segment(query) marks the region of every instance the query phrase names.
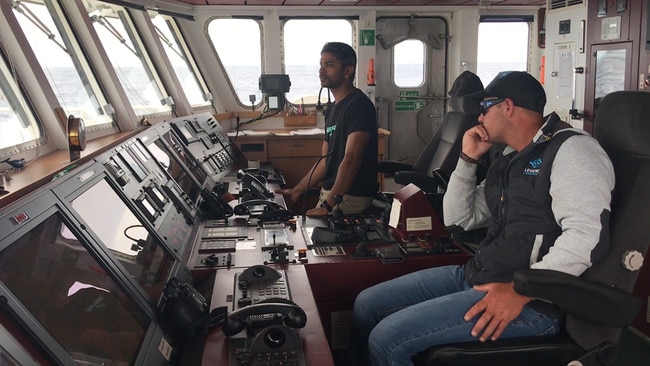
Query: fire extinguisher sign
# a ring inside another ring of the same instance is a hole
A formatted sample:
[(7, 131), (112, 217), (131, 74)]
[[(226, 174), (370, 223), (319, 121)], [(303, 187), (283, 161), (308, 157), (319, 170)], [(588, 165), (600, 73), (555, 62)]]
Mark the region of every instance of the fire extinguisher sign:
[(361, 46), (375, 46), (375, 30), (373, 29), (362, 29), (361, 32), (360, 38)]

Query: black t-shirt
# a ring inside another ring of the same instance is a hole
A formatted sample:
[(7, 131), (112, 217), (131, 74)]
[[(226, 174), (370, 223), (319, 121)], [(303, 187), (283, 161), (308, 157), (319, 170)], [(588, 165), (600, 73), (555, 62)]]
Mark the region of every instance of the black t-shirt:
[(328, 144), (328, 153), (334, 151), (332, 155), (326, 158), (326, 172), (323, 182), (323, 187), (330, 191), (335, 181), (339, 165), (344, 158), (348, 135), (353, 132), (362, 131), (370, 133), (370, 138), (363, 154), (362, 162), (354, 181), (347, 194), (358, 196), (374, 196), (378, 189), (377, 177), (378, 171), (378, 137), (377, 133), (378, 127), (376, 116), (375, 107), (369, 98), (356, 87), (351, 93), (341, 100), (330, 106), (325, 112), (325, 140)]

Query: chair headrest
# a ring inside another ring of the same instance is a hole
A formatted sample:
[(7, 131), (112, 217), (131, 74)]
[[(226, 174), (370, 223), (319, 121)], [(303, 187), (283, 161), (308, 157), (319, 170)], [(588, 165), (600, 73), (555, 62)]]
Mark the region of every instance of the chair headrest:
[(650, 119), (650, 93), (641, 91), (618, 91), (607, 94), (602, 99), (598, 107), (594, 123), (593, 134), (603, 148), (629, 152), (640, 155), (650, 155)]
[(481, 112), (479, 105), (477, 100), (472, 98), (468, 96), (450, 96), (450, 106), (453, 111), (457, 111), (468, 115), (473, 116), (477, 119)]
[(477, 101), (465, 96), (474, 94), (483, 90), (484, 88), (480, 79), (477, 75), (470, 71), (463, 71), (454, 81), (448, 93), (450, 100), (450, 106), (452, 110), (464, 113), (468, 115), (478, 117), (480, 113), (480, 109)]
[(472, 94), (482, 91), (484, 88), (482, 83), (479, 77), (475, 74), (470, 71), (463, 71), (454, 81), (448, 93), (449, 97), (462, 96)]

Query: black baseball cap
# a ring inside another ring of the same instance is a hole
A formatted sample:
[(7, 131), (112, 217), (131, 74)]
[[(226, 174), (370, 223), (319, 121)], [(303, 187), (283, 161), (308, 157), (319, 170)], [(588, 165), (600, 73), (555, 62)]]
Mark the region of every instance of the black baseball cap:
[(536, 78), (527, 72), (513, 71), (496, 77), (482, 92), (472, 94), (472, 98), (480, 100), (490, 97), (497, 97), (503, 99), (508, 98), (512, 100), (515, 105), (523, 108), (543, 114), (546, 101), (546, 95), (543, 87)]

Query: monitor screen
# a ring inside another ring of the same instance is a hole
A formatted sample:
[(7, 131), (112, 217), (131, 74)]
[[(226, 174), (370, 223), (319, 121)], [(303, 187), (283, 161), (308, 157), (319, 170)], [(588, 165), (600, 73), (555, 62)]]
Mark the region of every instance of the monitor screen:
[[(157, 139), (148, 145), (148, 149), (155, 158), (168, 173), (171, 177), (190, 198), (195, 204), (200, 194), (201, 188), (200, 184), (206, 179), (205, 173), (198, 167), (194, 163), (191, 157), (187, 156), (183, 150), (176, 152), (181, 162), (177, 161), (174, 155), (170, 153), (169, 149), (175, 143), (180, 149), (180, 146), (171, 132), (167, 132), (162, 137)], [(181, 165), (182, 164), (188, 168), (192, 175), (188, 175)]]
[(69, 228), (59, 212), (52, 212), (48, 215), (43, 215), (43, 220), (34, 227), (13, 241), (8, 240), (0, 244), (0, 282), (42, 326), (77, 364), (127, 365), (135, 363), (152, 320), (124, 292), (80, 240)]
[(281, 74), (265, 74), (260, 76), (259, 81), (259, 87), (262, 92), (272, 94), (286, 93), (290, 91), (291, 82), (290, 81), (289, 75)]
[[(73, 200), (71, 205), (74, 209), (107, 248), (115, 255), (131, 276), (148, 295), (153, 304), (157, 304), (162, 294), (162, 289), (170, 276), (174, 261), (155, 235), (151, 234), (142, 223), (125, 204), (105, 179), (98, 181)], [(97, 205), (101, 201), (101, 208)], [(155, 210), (152, 205), (151, 209)]]

